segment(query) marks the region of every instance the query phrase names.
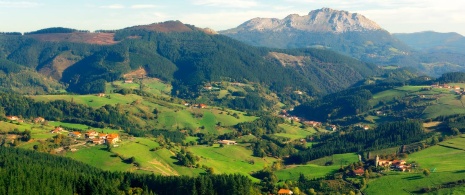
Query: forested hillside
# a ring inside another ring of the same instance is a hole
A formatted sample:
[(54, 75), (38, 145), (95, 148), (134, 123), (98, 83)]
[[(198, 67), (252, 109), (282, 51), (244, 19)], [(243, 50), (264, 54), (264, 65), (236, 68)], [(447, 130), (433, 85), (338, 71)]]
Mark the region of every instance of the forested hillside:
[[(62, 28), (53, 28), (36, 31), (25, 35), (0, 35), (0, 57), (2, 64), (9, 63), (18, 64), (39, 72), (48, 77), (65, 83), (68, 91), (83, 94), (105, 92), (105, 87), (104, 83), (122, 79), (122, 75), (132, 70), (143, 68), (149, 77), (156, 77), (173, 84), (172, 94), (184, 98), (190, 98), (197, 97), (201, 88), (207, 83), (219, 81), (253, 82), (259, 83), (283, 96), (295, 90), (299, 90), (311, 95), (316, 96), (341, 90), (368, 76), (378, 75), (382, 71), (373, 65), (365, 63), (322, 49), (282, 50), (274, 50), (252, 47), (222, 35), (209, 34), (195, 27), (172, 21), (164, 23), (163, 31), (157, 31), (156, 24), (119, 30), (104, 35), (113, 38), (113, 45), (108, 41), (103, 44), (88, 44), (86, 32)], [(270, 57), (270, 51), (301, 59), (298, 66), (291, 66), (280, 57)], [(190, 31), (180, 31), (165, 29), (168, 23), (174, 23), (173, 26), (191, 29)], [(104, 36), (93, 32), (92, 36)], [(74, 36), (81, 39), (70, 39)]]

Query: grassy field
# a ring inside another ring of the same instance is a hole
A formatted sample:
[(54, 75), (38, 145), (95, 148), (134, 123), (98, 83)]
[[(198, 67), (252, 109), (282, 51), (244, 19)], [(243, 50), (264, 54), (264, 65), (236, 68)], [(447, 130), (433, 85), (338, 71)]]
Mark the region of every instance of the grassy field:
[(66, 153), (66, 156), (71, 158), (85, 163), (95, 167), (110, 171), (133, 171), (136, 169), (133, 165), (125, 163), (120, 158), (113, 155), (113, 153), (107, 151), (104, 146), (95, 146), (93, 147), (82, 148), (75, 152), (70, 152)]
[(310, 164), (306, 165), (302, 165), (288, 166), (285, 168), (275, 172), (275, 173), (279, 180), (283, 181), (290, 180), (296, 180), (299, 178), (300, 174), (304, 174), (307, 178), (320, 178), (326, 176), (326, 175), (336, 171), (340, 168), (340, 165), (322, 166), (313, 164)]
[(300, 128), (299, 126), (288, 124), (280, 124), (279, 127), (283, 128), (285, 131), (285, 133), (279, 133), (275, 134), (275, 135), (292, 139), (292, 140), (305, 138), (309, 135), (316, 133), (316, 131), (315, 129), (310, 127), (305, 129)]
[[(208, 147), (203, 145), (199, 146), (190, 147), (189, 150), (201, 158), (199, 164), (214, 168), (215, 173), (238, 173), (246, 175), (253, 171), (257, 171), (262, 169), (266, 166), (271, 166), (276, 159), (268, 157), (263, 158), (253, 157), (252, 155), (252, 151), (245, 148), (245, 147), (238, 145), (234, 145), (222, 147)], [(254, 161), (254, 164), (249, 163), (250, 159)]]
[[(465, 159), (465, 144), (463, 144), (465, 138), (459, 137), (439, 143), (440, 144), (409, 155), (407, 162), (411, 162), (415, 161), (420, 167), (418, 170), (426, 169), (433, 170), (430, 176), (426, 177), (419, 171), (417, 172), (410, 173), (388, 172), (388, 175), (370, 181), (367, 187), (364, 191), (365, 194), (379, 194), (388, 191), (393, 194), (408, 194), (421, 188), (430, 186), (431, 187), (447, 182), (454, 181), (465, 178), (465, 166), (460, 159)], [(455, 188), (442, 190), (442, 193), (449, 193), (455, 190)], [(463, 191), (464, 187), (458, 187), (457, 190)]]
[(142, 97), (132, 94), (125, 95), (117, 94), (113, 94), (108, 94), (107, 96), (103, 97), (99, 97), (95, 95), (44, 95), (28, 96), (31, 98), (37, 101), (45, 101), (64, 100), (73, 102), (90, 106), (91, 107), (98, 108), (103, 106), (107, 104), (111, 105), (122, 104), (129, 104), (137, 100), (142, 100)]
[[(311, 161), (306, 165), (294, 165), (288, 166), (284, 169), (282, 169), (276, 172), (277, 177), (282, 181), (289, 180), (297, 180), (301, 173), (310, 178), (316, 178), (323, 177), (326, 175), (338, 170), (342, 165), (347, 165), (353, 162), (358, 162), (358, 155), (351, 153), (346, 154), (338, 154), (331, 156), (318, 159)], [(333, 165), (325, 166), (326, 162), (333, 160)]]

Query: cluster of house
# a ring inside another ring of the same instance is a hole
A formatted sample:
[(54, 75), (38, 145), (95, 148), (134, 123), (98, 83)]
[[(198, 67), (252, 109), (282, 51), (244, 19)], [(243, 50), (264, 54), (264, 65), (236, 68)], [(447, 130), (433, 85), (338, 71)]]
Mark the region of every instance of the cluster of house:
[[(376, 167), (383, 167), (391, 170), (404, 172), (406, 171), (410, 171), (412, 166), (412, 165), (407, 164), (405, 160), (381, 160), (378, 155), (377, 155), (374, 162)], [(365, 173), (365, 169), (363, 167), (359, 167), (351, 172), (353, 173), (351, 174), (358, 176), (360, 176), (364, 174)], [(360, 155), (359, 158), (361, 158)]]
[[(7, 120), (20, 122), (24, 122), (25, 121), (17, 116), (6, 116)], [(33, 121), (35, 123), (41, 123), (45, 122), (45, 119), (42, 117), (36, 117), (38, 118), (34, 118)]]
[(439, 84), (434, 84), (430, 86), (433, 88), (443, 88), (450, 89), (459, 90), (461, 89), (460, 86), (451, 86), (447, 84), (441, 84), (443, 85)]
[[(305, 120), (305, 119), (300, 117), (292, 116), (288, 113), (287, 112), (286, 110), (282, 110), (279, 116), (280, 117), (289, 120), (297, 122), (300, 122), (306, 125), (313, 127), (321, 127), (323, 126), (321, 122), (315, 121), (311, 121)], [(325, 129), (331, 131), (336, 131), (338, 126), (329, 124), (325, 126)]]
[[(198, 108), (207, 108), (207, 105), (205, 104), (194, 104), (191, 106)], [(184, 103), (185, 106), (189, 106), (191, 104), (187, 103)]]
[[(108, 134), (106, 133), (99, 133), (94, 130), (88, 130), (84, 135), (84, 137), (87, 141), (97, 145), (108, 143), (114, 144), (120, 140), (119, 135), (115, 133)], [(82, 132), (74, 131), (68, 133), (68, 136), (76, 139), (80, 139), (83, 138)], [(62, 132), (65, 130), (61, 127), (56, 127), (56, 128), (50, 131), (50, 133), (54, 133), (57, 134)]]
[(405, 172), (403, 171), (408, 171), (411, 169), (411, 165), (408, 165), (405, 160), (380, 160), (378, 155), (377, 154), (375, 161), (375, 163), (376, 167), (380, 166), (382, 167), (389, 168), (393, 170), (400, 171)]

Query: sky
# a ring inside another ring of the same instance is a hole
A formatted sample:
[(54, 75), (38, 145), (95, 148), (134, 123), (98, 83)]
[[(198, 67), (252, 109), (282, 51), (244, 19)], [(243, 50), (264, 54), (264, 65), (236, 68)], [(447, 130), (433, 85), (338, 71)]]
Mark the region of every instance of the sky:
[(95, 30), (110, 30), (119, 29), (131, 26), (174, 20), (204, 28), (208, 27), (217, 31), (233, 28), (253, 18), (259, 17), (264, 18), (283, 18), (290, 14), (306, 15), (312, 10), (327, 7), (338, 10), (343, 10), (364, 15), (377, 23), (383, 28), (392, 33), (406, 33), (426, 31), (430, 30), (440, 32), (455, 32), (465, 35), (465, 0), (459, 0), (343, 0), (199, 0), (0, 0), (0, 32), (28, 32), (50, 27), (63, 27), (94, 31)]

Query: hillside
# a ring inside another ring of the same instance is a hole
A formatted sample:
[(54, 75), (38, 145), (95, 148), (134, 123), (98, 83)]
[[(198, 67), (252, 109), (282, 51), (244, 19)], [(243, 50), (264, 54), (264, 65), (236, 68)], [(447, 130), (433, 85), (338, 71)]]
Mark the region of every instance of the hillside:
[[(32, 69), (48, 77), (66, 84), (68, 91), (82, 94), (97, 93), (105, 91), (105, 83), (124, 78), (124, 74), (143, 68), (146, 76), (169, 82), (173, 85), (172, 95), (185, 98), (191, 98), (198, 97), (202, 86), (212, 82), (229, 81), (258, 83), (282, 96), (292, 91), (299, 90), (311, 96), (317, 96), (341, 90), (368, 76), (376, 75), (383, 71), (371, 64), (365, 63), (322, 49), (280, 50), (275, 50), (252, 47), (213, 32), (176, 21), (137, 26), (109, 32), (90, 33), (69, 29), (55, 28), (45, 29), (23, 35), (0, 35), (1, 58)], [(300, 67), (288, 66), (284, 63), (283, 56), (301, 58)], [(280, 52), (285, 55), (272, 55)]]

